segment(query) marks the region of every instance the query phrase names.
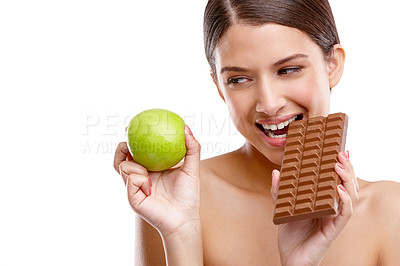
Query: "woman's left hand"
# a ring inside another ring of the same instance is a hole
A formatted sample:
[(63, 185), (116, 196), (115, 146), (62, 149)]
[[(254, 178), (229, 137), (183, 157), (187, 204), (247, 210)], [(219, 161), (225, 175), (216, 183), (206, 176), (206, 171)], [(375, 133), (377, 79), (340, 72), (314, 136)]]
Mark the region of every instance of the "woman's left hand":
[[(338, 185), (338, 190), (340, 199), (339, 206), (339, 213), (336, 215), (325, 216), (325, 217), (287, 223), (280, 225), (278, 236), (278, 246), (282, 265), (319, 265), (328, 250), (330, 246), (346, 225), (352, 215), (358, 199), (359, 186), (352, 165), (349, 160), (348, 152), (340, 152), (338, 156), (339, 161), (335, 166), (335, 170), (341, 179), (343, 184)], [(278, 189), (280, 175), (279, 171), (275, 170), (272, 173), (272, 185), (271, 192), (274, 200), (276, 200)]]

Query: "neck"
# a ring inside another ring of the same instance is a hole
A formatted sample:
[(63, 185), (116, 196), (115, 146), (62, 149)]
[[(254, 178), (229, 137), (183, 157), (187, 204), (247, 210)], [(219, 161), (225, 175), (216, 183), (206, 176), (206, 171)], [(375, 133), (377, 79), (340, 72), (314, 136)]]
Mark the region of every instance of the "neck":
[(272, 180), (271, 178), (272, 170), (276, 169), (280, 170), (280, 166), (273, 163), (261, 153), (247, 141), (244, 145), (239, 151), (244, 161), (246, 166), (248, 179), (253, 187), (254, 188), (260, 188), (260, 192), (265, 193), (265, 191), (270, 191), (271, 187)]

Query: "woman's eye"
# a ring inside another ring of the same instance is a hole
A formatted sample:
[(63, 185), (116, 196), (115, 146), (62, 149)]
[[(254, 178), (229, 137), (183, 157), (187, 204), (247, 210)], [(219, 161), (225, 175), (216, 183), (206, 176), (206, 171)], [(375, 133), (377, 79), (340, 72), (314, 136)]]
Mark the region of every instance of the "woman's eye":
[(244, 77), (241, 77), (237, 78), (229, 78), (227, 82), (228, 85), (233, 84), (240, 84), (245, 82), (249, 80), (248, 79)]
[(300, 72), (301, 68), (299, 67), (292, 67), (288, 68), (285, 68), (281, 69), (278, 71), (278, 75), (284, 75), (296, 72)]

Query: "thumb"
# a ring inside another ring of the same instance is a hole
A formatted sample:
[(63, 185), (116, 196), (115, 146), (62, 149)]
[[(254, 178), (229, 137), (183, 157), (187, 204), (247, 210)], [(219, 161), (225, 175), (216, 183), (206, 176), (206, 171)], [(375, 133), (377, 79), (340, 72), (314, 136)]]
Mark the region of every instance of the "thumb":
[(278, 193), (279, 182), (280, 176), (280, 172), (278, 170), (274, 169), (272, 172), (272, 179), (271, 192), (274, 203), (275, 203)]
[(199, 176), (200, 153), (201, 147), (199, 143), (194, 137), (189, 127), (185, 125), (185, 143), (187, 151), (183, 165), (181, 169), (186, 173), (190, 175)]

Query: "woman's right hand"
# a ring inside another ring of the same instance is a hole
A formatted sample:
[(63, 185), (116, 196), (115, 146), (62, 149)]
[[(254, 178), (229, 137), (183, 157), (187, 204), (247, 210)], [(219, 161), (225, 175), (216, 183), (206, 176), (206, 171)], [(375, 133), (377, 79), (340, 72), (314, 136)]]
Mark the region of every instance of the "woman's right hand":
[(197, 224), (200, 222), (199, 175), (200, 151), (200, 145), (193, 136), (189, 128), (185, 125), (185, 143), (187, 151), (183, 164), (162, 172), (148, 172), (146, 168), (133, 161), (132, 157), (129, 152), (126, 142), (120, 142), (115, 153), (114, 164), (115, 170), (120, 173), (127, 187), (128, 196), (129, 202), (134, 211), (160, 232), (163, 237), (176, 234), (186, 226), (192, 224)]
[[(318, 218), (303, 220), (281, 224), (278, 230), (278, 247), (280, 254), (282, 265), (319, 265), (323, 258), (334, 241), (342, 231), (347, 224), (352, 215), (359, 198), (359, 185), (352, 165), (350, 161), (348, 152), (340, 152), (338, 155), (339, 162), (335, 164), (335, 170), (342, 182), (337, 188), (340, 200), (339, 203), (339, 212), (335, 215), (330, 215)], [(272, 171), (272, 184), (271, 191), (274, 202), (277, 199), (278, 193), (280, 174), (278, 170)]]

